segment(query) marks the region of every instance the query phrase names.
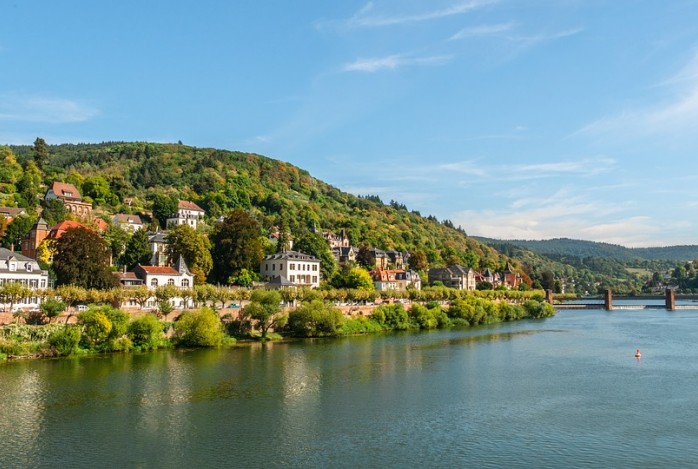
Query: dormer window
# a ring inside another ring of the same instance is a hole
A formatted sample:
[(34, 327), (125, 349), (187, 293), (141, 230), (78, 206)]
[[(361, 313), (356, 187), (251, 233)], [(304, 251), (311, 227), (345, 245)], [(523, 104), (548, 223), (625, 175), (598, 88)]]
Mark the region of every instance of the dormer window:
[(31, 263), (27, 263), (25, 266), (27, 272), (31, 272), (32, 270), (32, 265)]
[(72, 197), (73, 196), (72, 192), (68, 191), (65, 191), (64, 194), (64, 196), (68, 197)]
[(9, 270), (12, 271), (16, 271), (17, 269), (17, 263), (15, 262), (10, 262), (9, 265)]

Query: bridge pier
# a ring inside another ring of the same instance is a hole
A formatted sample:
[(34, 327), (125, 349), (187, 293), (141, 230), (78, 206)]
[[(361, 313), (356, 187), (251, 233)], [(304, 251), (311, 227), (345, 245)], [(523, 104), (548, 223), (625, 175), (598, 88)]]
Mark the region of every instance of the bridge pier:
[(665, 294), (665, 301), (666, 309), (669, 311), (675, 311), (676, 307), (675, 302), (675, 293), (673, 289), (671, 288), (667, 288)]
[(553, 291), (550, 289), (546, 289), (546, 293), (545, 300), (548, 304), (553, 305)]
[(611, 289), (607, 289), (605, 290), (604, 301), (604, 309), (610, 312), (613, 308), (612, 301), (612, 291)]

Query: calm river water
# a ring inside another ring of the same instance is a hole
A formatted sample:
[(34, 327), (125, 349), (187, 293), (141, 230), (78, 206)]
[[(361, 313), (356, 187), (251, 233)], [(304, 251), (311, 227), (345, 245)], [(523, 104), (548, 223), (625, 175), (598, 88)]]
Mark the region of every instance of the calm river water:
[[(304, 341), (207, 351), (174, 351), (0, 364), (0, 467), (362, 467), (628, 467), (698, 466), (698, 310), (654, 311), (561, 311), (555, 318), (470, 329)], [(634, 359), (635, 348), (642, 348), (642, 360)]]

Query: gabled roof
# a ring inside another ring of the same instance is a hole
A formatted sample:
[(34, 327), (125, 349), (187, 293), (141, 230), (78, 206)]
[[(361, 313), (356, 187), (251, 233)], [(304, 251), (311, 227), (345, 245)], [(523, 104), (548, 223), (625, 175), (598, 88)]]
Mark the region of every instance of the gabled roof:
[(23, 255), (17, 252), (12, 251), (9, 249), (4, 248), (0, 248), (0, 260), (4, 260), (13, 259), (20, 262), (30, 262), (35, 263), (37, 262), (33, 259)]
[(62, 198), (71, 198), (81, 200), (81, 196), (80, 193), (74, 185), (69, 183), (59, 182), (53, 182), (50, 188), (57, 197)]
[(66, 230), (74, 228), (81, 228), (90, 229), (89, 227), (82, 224), (76, 221), (68, 220), (64, 220), (53, 226), (50, 230), (48, 237), (50, 239), (59, 239), (63, 234)]
[(287, 251), (283, 252), (265, 256), (264, 261), (273, 260), (299, 260), (313, 262), (319, 262), (319, 260), (313, 256), (299, 252), (295, 251)]
[(115, 214), (113, 218), (114, 223), (127, 224), (142, 224), (142, 220), (138, 215), (124, 214)]
[(178, 209), (192, 210), (204, 212), (204, 210), (196, 204), (194, 202), (188, 201), (179, 200), (178, 205)]
[(26, 210), (24, 208), (18, 207), (0, 207), (0, 215), (2, 215), (9, 218), (12, 218), (22, 214), (26, 214)]

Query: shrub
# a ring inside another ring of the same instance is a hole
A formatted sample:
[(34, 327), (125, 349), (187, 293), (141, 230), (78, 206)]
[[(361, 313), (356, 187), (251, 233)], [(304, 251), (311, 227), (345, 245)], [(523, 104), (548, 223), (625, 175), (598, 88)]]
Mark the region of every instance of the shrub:
[(78, 346), (81, 338), (81, 332), (79, 328), (74, 326), (65, 326), (62, 328), (52, 333), (48, 340), (49, 344), (59, 355), (66, 356), (74, 354), (78, 350)]
[(314, 300), (308, 303), (305, 303), (289, 314), (289, 325), (291, 329), (295, 334), (307, 337), (316, 337), (336, 335), (343, 322), (343, 317), (340, 310), (319, 300)]
[(384, 330), (383, 326), (374, 320), (360, 316), (358, 317), (346, 320), (338, 331), (338, 334), (347, 335), (358, 334), (373, 333), (380, 332)]
[(215, 347), (221, 345), (224, 336), (221, 323), (217, 314), (210, 308), (205, 307), (198, 310), (184, 312), (175, 324), (175, 337), (178, 344), (182, 346), (191, 347)]
[(82, 312), (78, 316), (78, 324), (83, 326), (82, 340), (81, 341), (82, 345), (90, 349), (101, 349), (109, 338), (112, 328), (112, 324), (107, 316), (96, 308), (91, 308), (86, 311)]
[(371, 318), (387, 329), (402, 330), (408, 329), (410, 326), (409, 317), (402, 304), (382, 305), (375, 309), (371, 316)]
[(127, 330), (128, 336), (132, 342), (134, 347), (140, 350), (149, 350), (157, 348), (161, 343), (163, 336), (162, 324), (153, 315), (147, 314), (135, 320), (129, 324)]

